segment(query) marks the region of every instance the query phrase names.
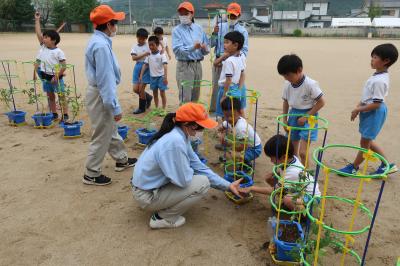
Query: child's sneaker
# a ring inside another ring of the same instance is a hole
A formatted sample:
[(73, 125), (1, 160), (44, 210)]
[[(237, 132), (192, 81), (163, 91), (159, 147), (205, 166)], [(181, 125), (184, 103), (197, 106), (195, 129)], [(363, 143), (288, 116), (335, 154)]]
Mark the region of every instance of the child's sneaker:
[(125, 163), (119, 163), (117, 162), (115, 167), (115, 171), (120, 172), (128, 168), (135, 166), (135, 165), (137, 161), (137, 159), (135, 158), (128, 158), (128, 161)]
[[(353, 164), (349, 164), (347, 165), (343, 168), (339, 169), (339, 171), (344, 173), (347, 174), (356, 174), (358, 170), (358, 168), (355, 168)], [(342, 174), (338, 173), (339, 176), (345, 176)]]
[[(382, 163), (377, 169), (377, 170), (369, 174), (374, 175), (382, 174), (386, 171), (386, 167), (385, 164)], [(397, 166), (393, 163), (392, 163), (390, 164), (389, 165), (389, 170), (387, 174), (391, 174), (397, 172), (398, 170)]]
[(108, 177), (104, 175), (101, 175), (97, 177), (90, 177), (86, 175), (84, 175), (82, 180), (84, 184), (91, 185), (103, 186), (106, 185), (111, 184), (111, 178)]
[(158, 219), (155, 214), (153, 214), (150, 220), (149, 226), (153, 229), (172, 228), (176, 228), (181, 226), (185, 224), (185, 219), (183, 216), (179, 216), (177, 220), (174, 222), (167, 221), (166, 219)]

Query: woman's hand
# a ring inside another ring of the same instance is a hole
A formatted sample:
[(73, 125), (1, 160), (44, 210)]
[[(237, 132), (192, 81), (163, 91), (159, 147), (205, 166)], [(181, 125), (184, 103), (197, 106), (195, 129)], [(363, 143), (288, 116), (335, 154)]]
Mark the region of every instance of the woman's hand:
[(235, 181), (230, 184), (229, 189), (232, 193), (241, 198), (242, 198), (241, 194), (239, 192), (239, 187), (242, 180), (242, 178), (240, 179)]

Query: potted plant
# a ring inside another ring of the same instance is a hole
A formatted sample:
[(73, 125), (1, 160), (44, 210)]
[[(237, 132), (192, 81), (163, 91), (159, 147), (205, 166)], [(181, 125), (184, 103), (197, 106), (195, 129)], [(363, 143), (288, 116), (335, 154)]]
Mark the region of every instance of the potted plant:
[(152, 116), (148, 116), (143, 119), (145, 126), (144, 128), (139, 128), (134, 132), (138, 135), (139, 143), (142, 144), (147, 145), (152, 138), (156, 133), (158, 131), (154, 128), (154, 124), (150, 122), (152, 118)]
[(22, 94), (23, 92), (28, 98), (28, 104), (36, 104), (36, 111), (32, 118), (33, 119), (35, 124), (35, 128), (47, 128), (53, 124), (53, 114), (50, 112), (45, 112), (45, 110), (44, 105), (42, 100), (47, 97), (42, 95), (39, 93), (37, 93), (36, 86), (36, 80), (32, 80), (32, 81), (26, 83), (29, 84), (33, 84), (33, 87), (26, 89), (22, 90)]
[(60, 128), (61, 126), (64, 130), (64, 138), (74, 138), (81, 137), (81, 128), (83, 124), (83, 121), (79, 120), (75, 120), (78, 118), (79, 114), (83, 107), (83, 103), (80, 95), (78, 97), (76, 85), (73, 89), (75, 91), (71, 97), (71, 89), (70, 87), (66, 87), (64, 92), (66, 101), (67, 101), (71, 111), (72, 117), (67, 121), (60, 123)]
[[(280, 261), (291, 262), (300, 262), (300, 257), (302, 246), (301, 244), (304, 240), (304, 235), (303, 230), (299, 222), (288, 220), (280, 220), (279, 225), (278, 234), (274, 233), (273, 236), (274, 255), (276, 260)], [(273, 232), (276, 232), (277, 223), (272, 221), (271, 225), (272, 225)]]

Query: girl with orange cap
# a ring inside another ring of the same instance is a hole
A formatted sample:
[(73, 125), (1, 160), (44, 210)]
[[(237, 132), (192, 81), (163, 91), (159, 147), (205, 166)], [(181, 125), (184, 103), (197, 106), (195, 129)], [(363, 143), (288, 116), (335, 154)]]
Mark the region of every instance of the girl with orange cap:
[(181, 215), (187, 211), (206, 194), (210, 186), (224, 191), (229, 190), (237, 195), (240, 180), (230, 183), (216, 174), (208, 167), (200, 161), (197, 155), (192, 148), (190, 139), (205, 128), (211, 129), (217, 126), (217, 122), (209, 118), (203, 105), (195, 103), (187, 103), (178, 108), (177, 113), (170, 113), (165, 117), (160, 129), (150, 142), (138, 160), (133, 173), (132, 184), (134, 197), (142, 208), (153, 212), (150, 222), (151, 229), (168, 228), (173, 228), (181, 226), (185, 223), (185, 218)]

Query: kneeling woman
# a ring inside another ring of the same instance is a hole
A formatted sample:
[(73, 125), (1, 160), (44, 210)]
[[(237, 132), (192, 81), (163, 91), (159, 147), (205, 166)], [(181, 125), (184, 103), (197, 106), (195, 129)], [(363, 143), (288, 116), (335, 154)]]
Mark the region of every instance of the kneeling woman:
[(206, 194), (210, 187), (225, 191), (229, 190), (238, 195), (239, 180), (231, 183), (222, 178), (201, 162), (191, 147), (190, 138), (205, 128), (211, 129), (217, 126), (217, 122), (208, 118), (206, 111), (201, 104), (189, 103), (183, 105), (174, 113), (169, 113), (165, 118), (160, 129), (150, 142), (148, 146), (141, 155), (135, 167), (132, 180), (133, 194), (135, 199), (143, 209), (154, 212), (150, 220), (150, 227), (154, 229), (163, 228), (172, 228), (182, 226), (185, 222), (185, 218), (181, 215), (187, 211)]

